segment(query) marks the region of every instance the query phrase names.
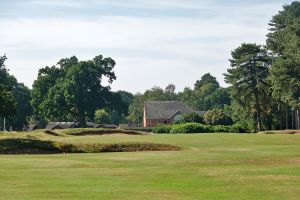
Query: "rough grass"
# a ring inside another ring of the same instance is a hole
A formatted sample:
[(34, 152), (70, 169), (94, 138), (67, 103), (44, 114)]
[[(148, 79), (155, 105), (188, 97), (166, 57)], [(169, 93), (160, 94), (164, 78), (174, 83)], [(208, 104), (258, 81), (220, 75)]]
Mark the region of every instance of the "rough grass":
[[(254, 200), (258, 199), (269, 200), (298, 200), (300, 195), (300, 135), (294, 134), (201, 134), (179, 135), (150, 134), (145, 136), (125, 135), (102, 135), (76, 136), (68, 135), (63, 137), (50, 135), (40, 132), (36, 137), (57, 142), (76, 144), (89, 144), (142, 143), (146, 142), (150, 143), (169, 144), (182, 147), (182, 151), (146, 152), (124, 152), (93, 154), (88, 153), (82, 154), (19, 155), (0, 155), (0, 184), (1, 192), (0, 199), (11, 200), (43, 200), (58, 199), (71, 200), (88, 199), (115, 200), (124, 199), (137, 200), (141, 199), (148, 200), (161, 200), (165, 199), (184, 200), (214, 200), (218, 199), (231, 200)], [(6, 138), (10, 136), (0, 136)]]
[(269, 131), (263, 131), (258, 133), (263, 134), (300, 134), (300, 130), (282, 130), (274, 131), (276, 130), (272, 131), (273, 130)]
[(110, 144), (92, 143), (86, 144), (74, 143), (76, 144), (60, 142), (40, 140), (36, 139), (9, 138), (7, 139), (0, 139), (0, 154), (36, 154), (41, 153), (39, 154), (48, 153), (89, 153), (112, 152), (123, 152), (146, 151), (176, 151), (181, 149), (174, 145), (163, 144), (147, 143), (116, 143)]
[(137, 135), (141, 135), (145, 134), (144, 132), (132, 130), (114, 129), (93, 128), (74, 128), (72, 129), (65, 129), (50, 131), (53, 135), (57, 134), (58, 135), (74, 135), (78, 136), (91, 135), (97, 135), (114, 134), (118, 134)]
[(126, 142), (121, 141), (117, 142), (112, 141), (108, 143), (99, 141), (93, 143), (93, 142), (78, 141), (74, 142), (72, 138), (77, 137), (80, 139), (86, 136), (96, 136), (120, 134), (127, 135), (145, 135), (145, 133), (130, 130), (112, 129), (103, 129), (83, 128), (81, 129), (67, 129), (51, 131), (49, 130), (39, 130), (31, 132), (0, 132), (0, 154), (17, 154), (60, 153), (89, 153), (112, 152), (122, 152), (145, 151), (177, 151), (181, 149), (177, 146), (164, 143), (163, 144), (151, 142), (130, 141)]

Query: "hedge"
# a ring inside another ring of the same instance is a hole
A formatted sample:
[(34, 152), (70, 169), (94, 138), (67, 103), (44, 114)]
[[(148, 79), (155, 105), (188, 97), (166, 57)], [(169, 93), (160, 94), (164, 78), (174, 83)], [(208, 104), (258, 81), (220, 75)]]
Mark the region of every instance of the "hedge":
[(185, 124), (180, 124), (174, 125), (170, 132), (171, 134), (184, 133), (207, 133), (212, 131), (206, 126), (202, 124), (198, 123), (187, 123)]
[(172, 128), (172, 126), (170, 125), (164, 125), (160, 124), (158, 125), (154, 128), (152, 130), (153, 133), (170, 133), (170, 132)]
[(245, 126), (244, 128), (241, 124), (227, 125), (205, 125), (198, 123), (186, 123), (184, 124), (164, 125), (158, 125), (154, 128), (153, 129), (152, 133), (163, 133), (161, 134), (168, 133), (174, 134), (183, 133), (248, 133), (249, 131)]

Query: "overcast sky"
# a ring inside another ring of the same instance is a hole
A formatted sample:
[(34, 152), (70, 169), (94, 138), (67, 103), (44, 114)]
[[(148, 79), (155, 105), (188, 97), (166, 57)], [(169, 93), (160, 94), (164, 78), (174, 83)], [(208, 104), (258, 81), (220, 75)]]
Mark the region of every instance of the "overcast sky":
[(283, 4), (291, 4), (290, 0), (251, 0), (246, 1), (234, 0), (80, 0), (0, 0), (0, 55), (6, 54), (8, 58), (6, 64), (12, 74), (16, 76), (19, 82), (23, 82), (30, 88), (37, 75), (39, 68), (55, 65), (61, 58), (70, 57), (75, 55), (81, 60), (91, 59), (95, 56), (101, 54), (106, 57), (112, 57), (117, 63), (115, 70), (117, 79), (112, 85), (112, 90), (126, 90), (134, 93), (138, 91), (142, 92), (156, 85), (164, 88), (169, 82), (176, 85), (177, 91), (181, 91), (185, 86), (191, 87), (204, 74), (208, 72), (217, 77), (221, 85), (225, 86), (222, 73), (225, 73), (229, 65), (230, 52), (244, 42), (255, 42), (261, 44), (265, 44), (265, 36), (268, 31), (268, 23), (273, 15), (282, 9)]

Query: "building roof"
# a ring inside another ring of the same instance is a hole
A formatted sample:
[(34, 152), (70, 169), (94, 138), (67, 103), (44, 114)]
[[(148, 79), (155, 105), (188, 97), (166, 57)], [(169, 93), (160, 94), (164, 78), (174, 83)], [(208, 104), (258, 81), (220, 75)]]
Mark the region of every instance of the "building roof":
[(92, 122), (86, 122), (86, 126), (89, 128), (103, 128), (116, 129), (117, 127), (117, 125), (111, 124), (99, 124)]
[(76, 125), (76, 123), (74, 122), (49, 122), (47, 126), (46, 127), (47, 130), (62, 129), (70, 128), (74, 128)]
[(148, 119), (169, 119), (173, 117), (177, 112), (179, 112), (184, 115), (185, 114), (192, 113), (195, 111), (182, 102), (178, 101), (145, 101), (144, 103), (145, 113), (145, 117)]

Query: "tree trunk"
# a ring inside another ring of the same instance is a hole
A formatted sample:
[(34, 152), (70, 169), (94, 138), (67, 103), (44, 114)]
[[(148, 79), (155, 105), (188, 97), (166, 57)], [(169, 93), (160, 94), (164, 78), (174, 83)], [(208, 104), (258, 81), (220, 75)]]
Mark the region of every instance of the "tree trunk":
[(262, 130), (261, 123), (261, 113), (259, 108), (257, 111), (257, 125), (258, 131), (261, 131)]
[(280, 107), (280, 112), (279, 110), (280, 114), (280, 130), (283, 130), (283, 110), (281, 105)]
[(300, 129), (300, 113), (299, 109), (297, 110), (298, 116), (297, 114), (298, 120), (298, 129)]
[(289, 118), (288, 113), (289, 115), (288, 111), (288, 107), (286, 107), (286, 125), (285, 129), (288, 129), (289, 127), (289, 121), (288, 116)]
[(281, 110), (280, 105), (278, 105), (277, 110), (277, 129), (278, 127), (280, 131), (282, 129), (281, 116)]
[(261, 112), (259, 103), (258, 92), (255, 92), (255, 102), (256, 116), (257, 130), (258, 132), (261, 131)]
[(291, 128), (294, 129), (294, 110), (292, 108), (292, 123)]
[(299, 109), (297, 109), (296, 114), (296, 129), (300, 129), (300, 114)]
[(297, 113), (298, 121), (298, 129), (300, 129), (300, 113), (299, 108), (297, 111), (298, 115)]
[(79, 110), (78, 116), (78, 120), (80, 124), (80, 125), (81, 128), (85, 128), (86, 127), (86, 123), (85, 116), (84, 112), (80, 112)]
[(299, 127), (298, 122), (298, 108), (295, 112), (295, 129), (298, 129), (298, 125)]
[(268, 113), (268, 130), (272, 130), (272, 112), (270, 113)]

